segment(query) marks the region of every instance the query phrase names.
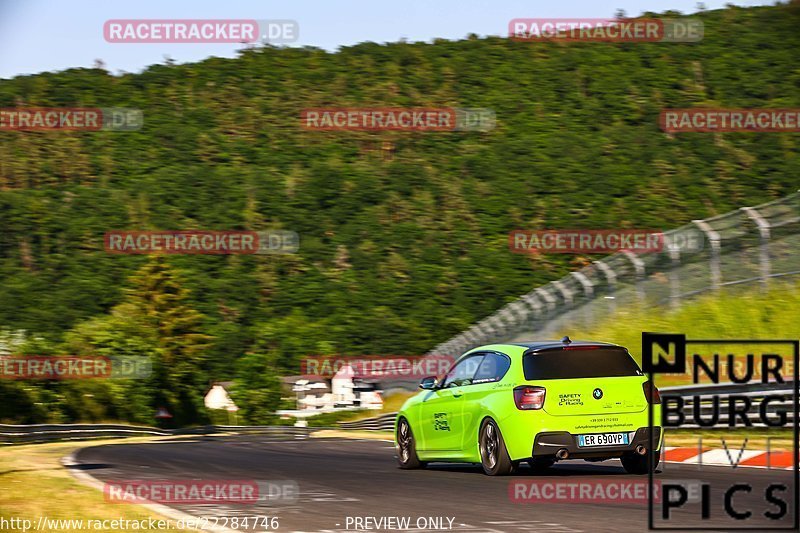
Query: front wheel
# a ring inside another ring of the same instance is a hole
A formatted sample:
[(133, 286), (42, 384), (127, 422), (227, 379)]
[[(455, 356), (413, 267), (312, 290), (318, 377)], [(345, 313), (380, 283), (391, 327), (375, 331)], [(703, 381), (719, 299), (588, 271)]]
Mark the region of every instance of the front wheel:
[(626, 472), (630, 474), (640, 475), (644, 475), (650, 472), (655, 472), (660, 461), (661, 451), (652, 451), (643, 455), (641, 455), (631, 452), (625, 453), (621, 458), (622, 465)]
[(503, 438), (496, 423), (492, 419), (487, 419), (482, 423), (479, 435), (479, 448), (483, 470), (489, 476), (506, 475), (514, 473), (519, 463), (510, 460)]
[(398, 464), (401, 469), (413, 469), (424, 468), (426, 464), (418, 459), (416, 452), (416, 446), (413, 434), (409, 424), (405, 418), (401, 418), (398, 422), (396, 434), (396, 443)]

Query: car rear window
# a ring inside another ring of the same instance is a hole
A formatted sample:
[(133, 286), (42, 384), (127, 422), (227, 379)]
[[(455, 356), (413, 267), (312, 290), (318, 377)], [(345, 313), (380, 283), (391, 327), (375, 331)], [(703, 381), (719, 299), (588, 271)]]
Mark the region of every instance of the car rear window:
[(589, 349), (573, 348), (565, 349), (560, 348), (527, 354), (522, 359), (525, 380), (536, 380), (609, 377), (632, 376), (641, 376), (642, 372), (636, 363), (624, 349), (611, 349), (601, 348)]

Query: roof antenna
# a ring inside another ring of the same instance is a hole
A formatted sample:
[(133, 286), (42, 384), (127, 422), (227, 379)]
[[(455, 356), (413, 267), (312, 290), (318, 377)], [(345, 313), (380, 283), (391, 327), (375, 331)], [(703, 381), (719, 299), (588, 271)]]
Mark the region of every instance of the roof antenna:
[(568, 345), (572, 343), (571, 338), (570, 340), (569, 336), (564, 336), (561, 341), (563, 344)]

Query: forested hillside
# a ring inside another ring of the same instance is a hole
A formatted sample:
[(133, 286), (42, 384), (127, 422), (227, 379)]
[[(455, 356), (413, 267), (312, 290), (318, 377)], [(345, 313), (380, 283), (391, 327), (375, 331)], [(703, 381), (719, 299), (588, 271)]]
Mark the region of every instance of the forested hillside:
[[(359, 44), (333, 53), (311, 48), (249, 47), (235, 59), (211, 59), (191, 65), (161, 64), (134, 75), (83, 68), (0, 81), (0, 106), (83, 106), (139, 108), (144, 114), (145, 127), (136, 132), (0, 132), (0, 329), (0, 349), (30, 353), (123, 353), (151, 355), (157, 363), (154, 377), (143, 382), (32, 385), (0, 381), (0, 421), (116, 419), (151, 423), (154, 405), (169, 405), (180, 424), (205, 420), (199, 403), (208, 381), (237, 378), (244, 420), (265, 421), (278, 402), (276, 375), (298, 373), (297, 359), (306, 354), (420, 354), (538, 284), (561, 276), (593, 258), (569, 256), (525, 256), (509, 252), (506, 234), (515, 228), (665, 228), (776, 198), (800, 188), (799, 133), (664, 134), (657, 123), (664, 107), (800, 107), (800, 5), (735, 8), (697, 14), (705, 22), (705, 40), (689, 44), (636, 44), (515, 42), (499, 37), (427, 43)], [(271, 229), (290, 229), (301, 235), (298, 254), (280, 256), (171, 256), (162, 260), (104, 253), (103, 233), (113, 229)], [(497, 127), (487, 132), (363, 132), (311, 131), (300, 127), (300, 112), (308, 107), (437, 106), (488, 108), (496, 112)], [(177, 308), (187, 319), (171, 326)]]

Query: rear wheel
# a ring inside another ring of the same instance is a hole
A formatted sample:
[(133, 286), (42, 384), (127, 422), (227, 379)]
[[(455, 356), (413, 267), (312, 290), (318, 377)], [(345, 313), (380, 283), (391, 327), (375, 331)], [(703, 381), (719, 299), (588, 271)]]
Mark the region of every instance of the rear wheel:
[(661, 451), (651, 451), (651, 452), (641, 455), (631, 452), (625, 453), (621, 458), (622, 465), (626, 472), (630, 474), (641, 475), (647, 474), (652, 471), (654, 473), (660, 461)]
[(408, 422), (405, 418), (401, 418), (398, 422), (396, 437), (397, 457), (399, 465), (401, 469), (411, 469), (424, 468), (426, 464), (418, 459), (416, 452), (416, 447), (413, 433)]
[(503, 438), (495, 422), (491, 419), (487, 419), (482, 423), (479, 435), (479, 448), (482, 466), (485, 473), (490, 476), (503, 475), (507, 475), (515, 472), (519, 462), (510, 460)]

